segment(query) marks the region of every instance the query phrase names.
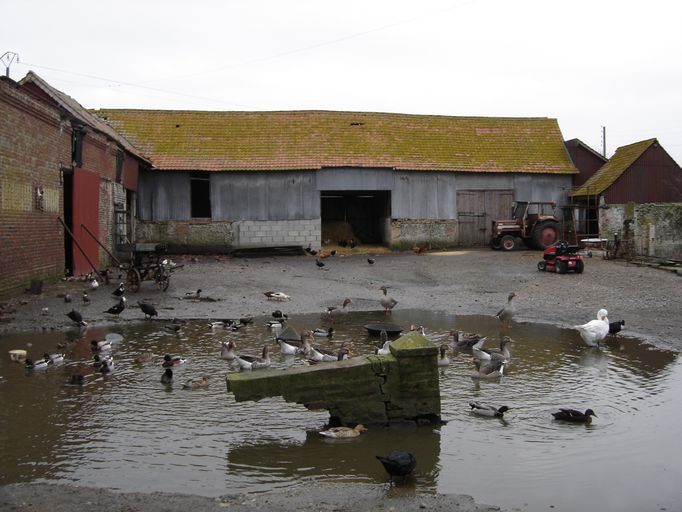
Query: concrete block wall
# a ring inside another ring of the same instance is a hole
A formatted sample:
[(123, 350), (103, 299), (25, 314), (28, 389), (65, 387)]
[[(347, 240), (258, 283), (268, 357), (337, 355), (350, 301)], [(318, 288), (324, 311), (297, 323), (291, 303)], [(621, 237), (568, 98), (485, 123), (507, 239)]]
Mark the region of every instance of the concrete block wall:
[[(31, 279), (49, 280), (64, 276), (64, 233), (57, 217), (63, 217), (63, 201), (61, 175), (61, 165), (70, 165), (71, 151), (71, 129), (69, 124), (62, 121), (58, 111), (24, 91), (16, 83), (6, 79), (0, 79), (0, 262), (0, 297), (8, 296), (29, 286)], [(38, 197), (37, 189), (43, 193)]]
[(235, 248), (247, 248), (285, 246), (321, 247), (321, 219), (317, 219), (300, 220), (256, 221), (251, 220), (235, 222)]
[(141, 221), (137, 219), (135, 231), (136, 243), (158, 243), (165, 244), (170, 252), (229, 252), (234, 246), (234, 234), (233, 223), (228, 221)]

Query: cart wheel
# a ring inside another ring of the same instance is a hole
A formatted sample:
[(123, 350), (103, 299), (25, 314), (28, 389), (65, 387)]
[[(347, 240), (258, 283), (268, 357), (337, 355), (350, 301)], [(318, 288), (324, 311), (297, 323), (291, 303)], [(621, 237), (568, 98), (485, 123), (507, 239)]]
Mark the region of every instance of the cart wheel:
[(131, 292), (135, 293), (139, 291), (141, 281), (141, 277), (139, 272), (136, 268), (132, 268), (128, 270), (126, 278), (127, 285)]
[(545, 271), (546, 269), (546, 262), (544, 261), (540, 261), (539, 263), (538, 261), (537, 267), (539, 271)]
[(559, 274), (565, 274), (567, 271), (567, 265), (565, 261), (556, 261), (556, 272)]
[(161, 291), (165, 291), (168, 289), (170, 280), (170, 275), (168, 271), (164, 269), (165, 270), (160, 269), (157, 273), (156, 278), (156, 282), (157, 286)]
[(576, 265), (575, 272), (579, 274), (584, 272), (584, 263), (582, 260), (578, 260), (576, 263)]

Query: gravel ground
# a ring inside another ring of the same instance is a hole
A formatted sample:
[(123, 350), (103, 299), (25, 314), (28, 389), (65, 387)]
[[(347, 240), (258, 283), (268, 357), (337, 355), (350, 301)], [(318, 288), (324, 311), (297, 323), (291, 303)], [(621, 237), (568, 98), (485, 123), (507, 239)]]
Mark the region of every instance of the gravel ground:
[[(319, 270), (311, 256), (286, 256), (251, 258), (170, 256), (181, 268), (173, 273), (168, 291), (157, 291), (152, 281), (144, 281), (138, 294), (128, 294), (129, 306), (118, 321), (138, 321), (144, 317), (135, 304), (138, 299), (153, 302), (162, 318), (223, 318), (267, 314), (278, 307), (290, 314), (320, 312), (330, 305), (340, 305), (344, 298), (351, 298), (355, 310), (377, 310), (381, 285), (389, 286), (391, 295), (398, 300), (398, 308), (419, 308), (462, 314), (493, 314), (503, 306), (510, 291), (516, 292), (516, 321), (546, 323), (566, 327), (594, 319), (599, 308), (607, 308), (611, 320), (626, 320), (624, 335), (640, 338), (658, 346), (678, 351), (682, 348), (682, 309), (681, 276), (672, 272), (593, 257), (586, 260), (585, 273), (560, 275), (535, 270), (541, 254), (535, 251), (502, 252), (486, 250), (467, 250), (424, 254), (379, 252), (371, 254), (356, 249), (354, 254), (341, 254), (324, 260), (327, 266)], [(69, 510), (86, 504), (102, 511), (179, 511), (193, 506), (200, 510), (351, 510), (358, 512), (373, 510), (498, 510), (494, 508), (476, 504), (466, 496), (387, 493), (386, 486), (353, 486), (351, 494), (346, 486), (312, 487), (247, 496), (233, 496), (216, 499), (193, 496), (152, 494), (119, 494), (97, 489), (23, 484), (0, 487), (0, 509), (10, 511)], [(0, 332), (64, 329), (74, 325), (64, 314), (75, 306), (90, 324), (103, 325), (110, 321), (102, 312), (116, 302), (110, 294), (118, 283), (116, 276), (110, 284), (88, 292), (93, 302), (84, 308), (80, 297), (88, 287), (86, 282), (61, 282), (46, 287), (40, 296), (25, 294), (5, 302), (17, 311), (3, 315)], [(282, 291), (292, 298), (280, 304), (266, 299), (263, 291)], [(212, 300), (184, 300), (184, 294), (201, 288), (201, 296)], [(73, 304), (64, 304), (63, 293), (74, 296)], [(376, 259), (372, 266), (366, 261), (369, 255)]]

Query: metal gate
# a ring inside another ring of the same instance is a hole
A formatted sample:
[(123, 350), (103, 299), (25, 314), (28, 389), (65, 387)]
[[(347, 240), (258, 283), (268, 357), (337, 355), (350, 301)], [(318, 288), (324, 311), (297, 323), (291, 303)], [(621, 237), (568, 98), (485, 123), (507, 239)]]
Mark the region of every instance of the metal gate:
[(492, 219), (509, 218), (514, 195), (514, 190), (463, 190), (457, 192), (457, 207), (458, 213), (459, 243), (464, 246), (481, 246), (489, 244), (491, 223)]

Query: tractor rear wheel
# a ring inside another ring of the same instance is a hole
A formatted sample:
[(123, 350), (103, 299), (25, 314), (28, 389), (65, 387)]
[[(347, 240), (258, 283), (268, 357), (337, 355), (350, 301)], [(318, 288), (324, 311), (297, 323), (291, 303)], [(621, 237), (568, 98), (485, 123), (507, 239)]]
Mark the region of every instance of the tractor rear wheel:
[(501, 248), (506, 251), (511, 251), (517, 248), (518, 245), (515, 237), (511, 235), (506, 235), (501, 238), (500, 244), (501, 242)]
[(533, 245), (538, 249), (543, 250), (557, 242), (559, 231), (557, 222), (553, 221), (544, 221), (536, 225), (533, 234)]
[(584, 263), (582, 260), (578, 260), (576, 263), (575, 272), (581, 274), (579, 273), (583, 273), (584, 269)]

